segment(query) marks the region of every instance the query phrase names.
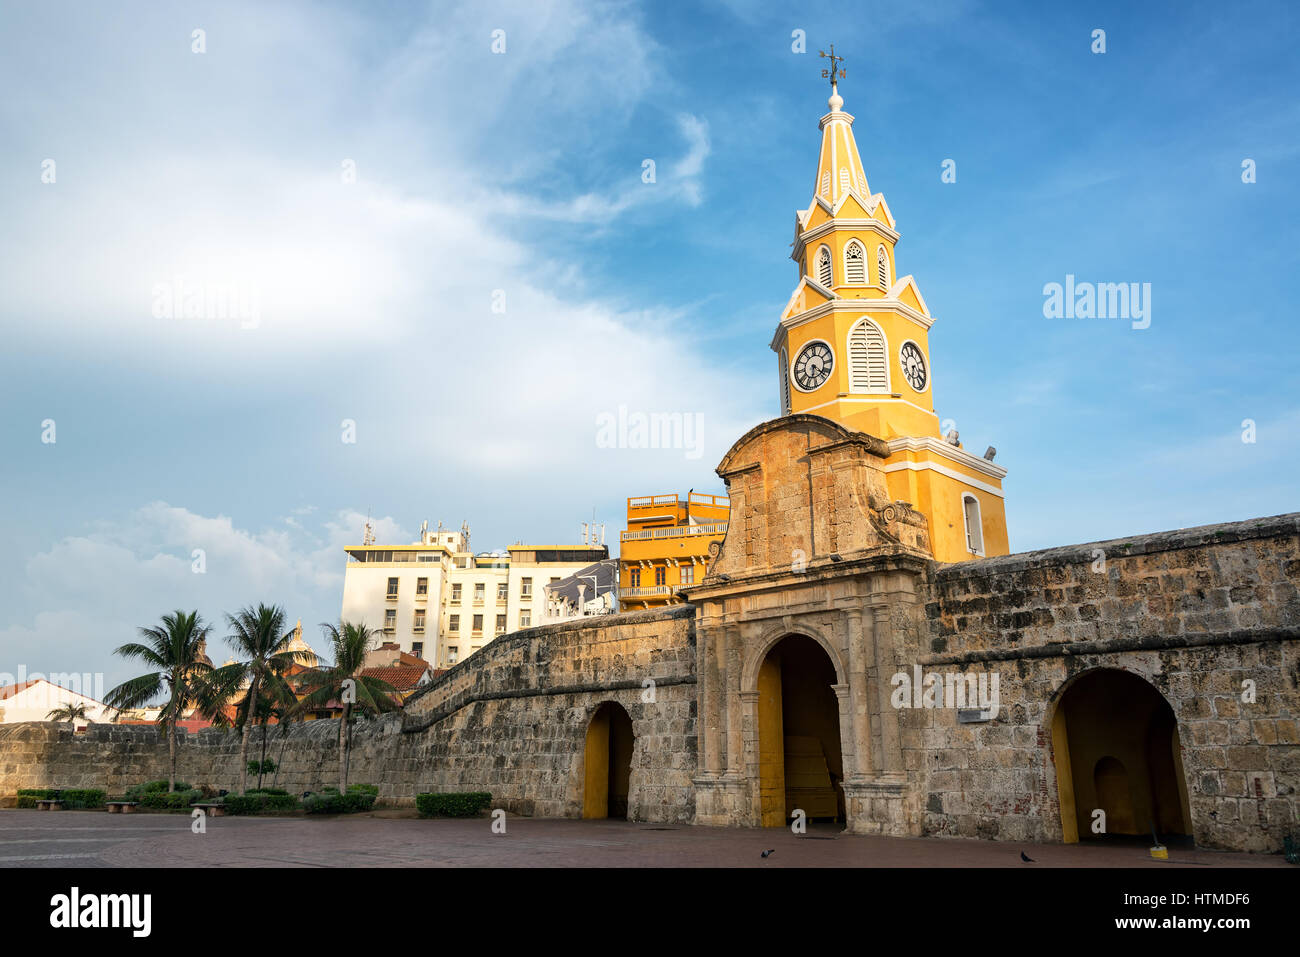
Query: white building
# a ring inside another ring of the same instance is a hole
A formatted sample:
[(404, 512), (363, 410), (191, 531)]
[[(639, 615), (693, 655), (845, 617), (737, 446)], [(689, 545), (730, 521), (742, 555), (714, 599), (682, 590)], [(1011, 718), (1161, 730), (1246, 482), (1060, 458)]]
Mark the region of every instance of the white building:
[(376, 646), (383, 641), (395, 642), (401, 650), (430, 661), (436, 668), (451, 667), (500, 635), (546, 622), (546, 586), (609, 556), (606, 546), (541, 547), (518, 544), (503, 550), (474, 554), (470, 551), (468, 526), (456, 531), (440, 528), (434, 533), (422, 528), (420, 541), (410, 545), (379, 545), (371, 543), (347, 548), (342, 614), (343, 620), (363, 623), (376, 633)]
[(0, 723), (14, 723), (53, 720), (47, 716), (53, 710), (69, 704), (85, 705), (87, 720), (78, 719), (73, 723), (78, 729), (85, 728), (89, 722), (100, 723), (109, 723), (113, 721), (116, 713), (105, 704), (86, 695), (38, 677), (31, 680), (0, 686)]

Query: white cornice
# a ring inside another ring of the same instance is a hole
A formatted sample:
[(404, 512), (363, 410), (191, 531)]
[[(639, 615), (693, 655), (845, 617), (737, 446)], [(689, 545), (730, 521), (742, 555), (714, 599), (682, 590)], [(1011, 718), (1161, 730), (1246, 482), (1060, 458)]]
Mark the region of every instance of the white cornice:
[(863, 230), (874, 231), (894, 244), (899, 240), (900, 234), (885, 224), (875, 219), (841, 218), (828, 220), (816, 226), (797, 234), (795, 244), (796, 252), (801, 247), (813, 242), (834, 231)]
[[(887, 440), (891, 454), (903, 450), (935, 454), (999, 480), (1005, 477), (1007, 470), (945, 441), (932, 437), (915, 437), (905, 436)], [(960, 478), (970, 479), (959, 475)]]
[(787, 332), (807, 322), (813, 321), (834, 312), (849, 312), (861, 315), (869, 315), (875, 313), (895, 313), (912, 322), (927, 332), (938, 319), (926, 316), (905, 303), (885, 298), (874, 299), (862, 298), (845, 298), (839, 297), (794, 316), (780, 319), (772, 341), (773, 351), (777, 349), (777, 342), (783, 330)]
[(1000, 498), (1004, 498), (1003, 491), (994, 486), (987, 484), (955, 470), (930, 462), (902, 462), (884, 466), (882, 471), (890, 473), (902, 470), (918, 471), (933, 471), (958, 481), (972, 488), (978, 489), (990, 495)]

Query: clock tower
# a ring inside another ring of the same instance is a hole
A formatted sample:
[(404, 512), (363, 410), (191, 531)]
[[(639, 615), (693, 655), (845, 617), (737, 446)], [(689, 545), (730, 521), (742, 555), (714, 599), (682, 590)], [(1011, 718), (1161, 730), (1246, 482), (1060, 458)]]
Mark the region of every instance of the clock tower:
[(884, 440), (891, 451), (884, 465), (891, 496), (910, 503), (928, 517), (934, 558), (947, 563), (1009, 552), (1002, 485), (1006, 470), (992, 463), (992, 448), (983, 458), (963, 450), (955, 429), (945, 436), (934, 408), (929, 335), (935, 322), (913, 276), (899, 274), (895, 251), (901, 233), (882, 194), (871, 192), (852, 130), (853, 116), (843, 110), (833, 69), (828, 112), (820, 119), (821, 145), (812, 200), (807, 210), (797, 211), (792, 256), (798, 267), (799, 280), (782, 313), (770, 347), (777, 353), (781, 414), (812, 413)]

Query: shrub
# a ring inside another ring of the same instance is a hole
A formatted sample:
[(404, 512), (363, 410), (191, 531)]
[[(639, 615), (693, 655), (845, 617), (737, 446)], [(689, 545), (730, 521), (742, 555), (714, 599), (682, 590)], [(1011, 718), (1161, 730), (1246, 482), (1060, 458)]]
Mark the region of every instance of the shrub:
[[(169, 783), (165, 780), (159, 780), (133, 786), (126, 791), (127, 800), (141, 801), (143, 795), (151, 793), (167, 793)], [(175, 793), (191, 790), (191, 786), (185, 782), (177, 781), (175, 785)]]
[(331, 814), (356, 813), (371, 810), (378, 796), (378, 786), (361, 784), (349, 785), (347, 794), (342, 794), (335, 788), (328, 788), (309, 796), (303, 800), (303, 806), (308, 814)]
[(287, 790), (278, 788), (266, 787), (249, 789), (246, 793), (250, 795), (257, 794), (261, 794), (282, 796), (290, 794)]
[(298, 797), (284, 793), (272, 793), (251, 791), (243, 795), (227, 795), (222, 801), (224, 807), (230, 815), (250, 815), (266, 813), (282, 813), (296, 811), (299, 806)]
[(54, 791), (50, 789), (36, 788), (38, 789), (17, 789), (17, 808), (35, 809), (37, 800), (53, 799), (55, 795)]
[(249, 775), (256, 775), (260, 773), (272, 773), (276, 771), (278, 766), (275, 761), (268, 759), (264, 761), (252, 760), (247, 762), (247, 770)]
[(104, 808), (106, 791), (95, 789), (64, 790), (60, 795), (60, 799), (64, 802), (65, 808), (74, 809), (97, 809)]
[(491, 805), (491, 794), (487, 792), (453, 792), (449, 793), (421, 793), (416, 796), (416, 805), (421, 817), (443, 816), (448, 817), (472, 817), (477, 816)]
[(202, 798), (202, 792), (196, 789), (189, 789), (172, 792), (162, 791), (148, 791), (131, 800), (137, 800), (142, 808), (161, 810), (188, 809), (191, 803)]

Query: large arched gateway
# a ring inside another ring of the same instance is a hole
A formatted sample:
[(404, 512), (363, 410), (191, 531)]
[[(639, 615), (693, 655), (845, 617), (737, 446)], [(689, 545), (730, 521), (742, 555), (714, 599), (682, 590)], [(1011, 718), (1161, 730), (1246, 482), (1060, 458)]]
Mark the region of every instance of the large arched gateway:
[(1053, 714), (1051, 728), (1064, 842), (1107, 840), (1130, 836), (1155, 837), (1162, 841), (1190, 837), (1192, 832), (1179, 735), (1173, 711), (1158, 691), (1142, 678), (1124, 670), (1101, 668), (1080, 674), (1063, 691)]
[(843, 765), (835, 667), (824, 649), (813, 639), (800, 635), (790, 635), (780, 640), (766, 655), (757, 674), (760, 800), (762, 826), (782, 826), (800, 810), (809, 819), (844, 820)]

